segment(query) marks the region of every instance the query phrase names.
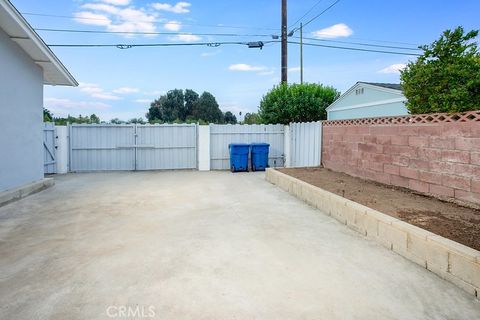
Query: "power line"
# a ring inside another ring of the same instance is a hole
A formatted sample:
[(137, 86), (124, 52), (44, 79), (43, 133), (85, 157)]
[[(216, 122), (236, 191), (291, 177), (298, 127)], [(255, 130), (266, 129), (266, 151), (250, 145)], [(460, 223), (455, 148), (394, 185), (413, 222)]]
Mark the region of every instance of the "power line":
[[(305, 43), (304, 41), (303, 45), (309, 46), (329, 48), (347, 50), (357, 51), (368, 52), (381, 53), (388, 54), (403, 55), (418, 56), (422, 56), (419, 54), (404, 52), (392, 51), (378, 50), (361, 48), (347, 47), (340, 46), (324, 45), (312, 43)], [(294, 41), (290, 41), (287, 43), (300, 45), (300, 42)]]
[(350, 37), (350, 39), (365, 41), (375, 42), (384, 43), (400, 44), (405, 45), (409, 45), (418, 47), (420, 45), (418, 44), (406, 42), (394, 41), (382, 40), (370, 39), (364, 38)]
[[(366, 43), (356, 42), (346, 41), (334, 40), (320, 39), (307, 37), (303, 37), (303, 39), (307, 40), (325, 42), (339, 43), (357, 45), (370, 47), (374, 47), (392, 49), (397, 49), (414, 51), (418, 51), (421, 50), (417, 48), (405, 47), (397, 46), (379, 45)], [(295, 36), (292, 38), (296, 38), (298, 39), (300, 37)]]
[[(99, 34), (104, 34), (147, 35), (189, 35), (204, 36), (247, 37), (271, 37), (271, 34), (249, 34), (227, 33), (201, 33), (179, 32), (140, 32), (118, 31), (87, 30), (69, 29), (36, 28), (35, 29), (36, 31), (51, 32), (76, 33)], [(326, 42), (350, 44), (375, 47), (395, 49), (410, 50), (416, 51), (421, 49), (415, 48), (404, 47), (398, 46), (392, 46), (371, 44), (367, 43), (346, 41), (323, 39), (314, 38), (308, 37), (304, 37), (304, 39), (308, 40)], [(398, 42), (379, 40), (367, 40), (371, 41), (389, 43), (396, 43), (405, 44), (402, 42)], [(300, 38), (296, 36), (292, 36), (292, 38)], [(351, 38), (354, 39), (359, 39), (357, 38)]]
[(289, 29), (296, 25), (312, 11), (313, 11), (313, 9), (317, 7), (323, 0), (320, 0), (315, 4), (302, 16), (294, 23), (289, 27)]
[[(304, 28), (309, 24), (318, 18), (329, 10), (341, 1), (342, 0), (336, 0), (335, 2), (321, 12), (317, 15), (304, 24), (303, 25)], [(297, 30), (295, 29), (294, 29), (295, 31)]]
[(249, 46), (256, 45), (255, 48), (259, 48), (264, 46), (264, 44), (275, 43), (280, 42), (272, 40), (273, 41), (259, 42), (203, 42), (181, 43), (157, 43), (135, 44), (51, 44), (47, 46), (51, 47), (55, 47), (88, 48), (109, 48), (107, 47), (122, 49), (128, 49), (138, 47), (178, 47), (197, 46), (201, 46), (218, 47), (222, 45), (245, 45)]
[[(158, 43), (136, 44), (50, 44), (49, 47), (72, 47), (83, 48), (105, 48), (112, 47), (110, 48), (128, 49), (138, 47), (177, 47), (202, 46), (217, 47), (223, 45), (250, 45), (250, 42), (197, 42), (193, 43)], [(304, 41), (303, 45), (310, 46), (337, 49), (358, 51), (400, 55), (421, 56), (419, 54), (395, 51), (377, 50), (370, 49), (349, 47), (325, 45), (312, 43), (305, 43)], [(268, 44), (281, 43), (277, 40), (270, 40), (272, 41), (261, 42), (262, 46)], [(299, 45), (301, 42), (293, 41), (288, 41), (288, 43)]]
[[(276, 28), (254, 27), (246, 26), (222, 25), (224, 24), (216, 25), (211, 25), (197, 24), (176, 22), (172, 22), (168, 21), (169, 24), (174, 24), (188, 26), (206, 27), (217, 28), (222, 28), (245, 29), (252, 29), (261, 30), (280, 31)], [(59, 15), (39, 13), (27, 12), (22, 12), (21, 15), (33, 16), (37, 16), (55, 18), (59, 18), (79, 20), (84, 20), (111, 21), (111, 19), (105, 18), (93, 18), (79, 17), (63, 15)], [(144, 21), (146, 20), (135, 20), (135, 22), (141, 22), (150, 23), (154, 22), (159, 23), (168, 23), (164, 20), (153, 19), (155, 20)]]
[(76, 33), (102, 34), (117, 34), (148, 35), (186, 35), (209, 36), (221, 36), (244, 37), (271, 37), (271, 34), (247, 34), (225, 33), (200, 33), (178, 32), (140, 32), (118, 31), (112, 31), (90, 30), (64, 29), (39, 28), (38, 28), (35, 28), (36, 31), (53, 32)]

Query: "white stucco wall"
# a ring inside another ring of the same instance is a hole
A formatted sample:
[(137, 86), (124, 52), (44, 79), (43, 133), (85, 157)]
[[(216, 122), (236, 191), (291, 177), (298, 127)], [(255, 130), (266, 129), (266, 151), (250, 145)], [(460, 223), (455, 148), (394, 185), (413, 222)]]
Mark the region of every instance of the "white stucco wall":
[(43, 120), (43, 76), (42, 69), (32, 61), (29, 56), (0, 29), (0, 192), (18, 187), (24, 184), (43, 179), (43, 134), (42, 130)]

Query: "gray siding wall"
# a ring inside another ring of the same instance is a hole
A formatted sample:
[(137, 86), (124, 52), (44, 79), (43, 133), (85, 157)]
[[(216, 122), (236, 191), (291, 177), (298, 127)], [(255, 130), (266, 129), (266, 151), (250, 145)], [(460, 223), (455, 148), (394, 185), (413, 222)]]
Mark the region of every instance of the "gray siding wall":
[(43, 161), (43, 73), (41, 68), (32, 61), (30, 57), (0, 29), (0, 192), (18, 187), (25, 184), (42, 179), (44, 166)]

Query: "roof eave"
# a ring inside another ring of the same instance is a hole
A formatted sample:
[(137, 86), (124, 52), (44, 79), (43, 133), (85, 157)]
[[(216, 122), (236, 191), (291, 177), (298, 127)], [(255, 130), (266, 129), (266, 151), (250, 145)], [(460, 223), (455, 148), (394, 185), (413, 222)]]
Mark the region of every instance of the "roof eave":
[[(3, 10), (12, 21), (3, 21), (4, 24), (13, 23), (12, 29), (19, 28), (22, 32), (22, 36), (13, 35), (8, 32), (6, 32), (10, 39), (15, 42), (31, 57), (33, 61), (43, 69), (44, 75), (44, 83), (50, 85), (78, 86), (78, 82), (76, 80), (58, 58), (45, 43), (42, 39), (13, 5), (9, 0), (0, 0), (0, 10)], [(46, 75), (46, 67), (53, 73), (55, 79), (49, 79)], [(40, 61), (34, 57), (35, 54), (44, 56), (48, 59)], [(38, 52), (29, 52), (31, 51), (24, 48), (27, 46)]]

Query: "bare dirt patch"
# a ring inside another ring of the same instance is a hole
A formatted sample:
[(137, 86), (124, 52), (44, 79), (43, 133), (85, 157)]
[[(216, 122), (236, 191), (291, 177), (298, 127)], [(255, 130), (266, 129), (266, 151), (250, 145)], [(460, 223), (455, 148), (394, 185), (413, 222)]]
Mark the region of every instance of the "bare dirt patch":
[(322, 168), (297, 168), (293, 169), (279, 169), (284, 173), (369, 207), (417, 226), (480, 251), (480, 210), (465, 207), (423, 195), (401, 188), (386, 185), (354, 177), (341, 173)]

